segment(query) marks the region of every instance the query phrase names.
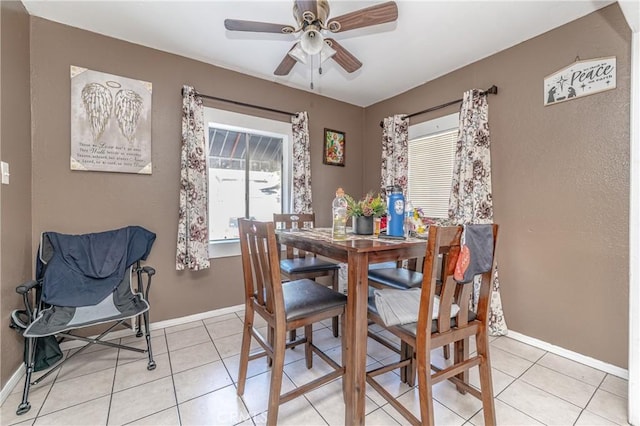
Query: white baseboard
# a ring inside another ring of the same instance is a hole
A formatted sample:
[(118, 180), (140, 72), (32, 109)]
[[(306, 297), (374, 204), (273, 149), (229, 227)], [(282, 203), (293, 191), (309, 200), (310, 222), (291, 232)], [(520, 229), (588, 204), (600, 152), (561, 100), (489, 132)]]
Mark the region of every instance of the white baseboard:
[(0, 405), (2, 405), (7, 398), (13, 391), (16, 385), (17, 385), (21, 382), (23, 377), (25, 373), (25, 367), (23, 362), (10, 378), (0, 392)]
[(507, 336), (508, 337), (521, 342), (558, 355), (571, 360), (608, 373), (626, 380), (628, 380), (629, 376), (628, 370), (599, 360), (587, 356), (546, 342), (538, 339), (521, 334), (512, 330), (509, 330)]
[(241, 304), (206, 312), (200, 313), (178, 318), (157, 322), (150, 325), (150, 330), (166, 328), (191, 322), (229, 314), (244, 310), (245, 305)]

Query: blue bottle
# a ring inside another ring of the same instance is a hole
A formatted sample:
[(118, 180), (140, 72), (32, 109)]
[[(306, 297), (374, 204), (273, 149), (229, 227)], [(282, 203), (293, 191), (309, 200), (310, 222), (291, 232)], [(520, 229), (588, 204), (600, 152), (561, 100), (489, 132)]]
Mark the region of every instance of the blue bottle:
[(387, 235), (395, 237), (404, 237), (404, 207), (405, 202), (402, 190), (399, 186), (394, 186), (394, 187), (391, 193), (388, 197), (388, 210)]

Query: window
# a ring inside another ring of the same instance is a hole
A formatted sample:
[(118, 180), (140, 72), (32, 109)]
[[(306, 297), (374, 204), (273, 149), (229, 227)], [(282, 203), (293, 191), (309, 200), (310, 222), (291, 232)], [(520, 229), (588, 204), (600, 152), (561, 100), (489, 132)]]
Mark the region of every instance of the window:
[(289, 194), (291, 170), (291, 127), (289, 123), (255, 117), (205, 107), (205, 116), (209, 171), (209, 226), (210, 256), (217, 257), (240, 255), (238, 238), (237, 217), (248, 217), (264, 221), (271, 221), (274, 214), (289, 210), (290, 199)]
[(458, 113), (415, 125), (409, 127), (408, 160), (408, 183), (407, 196), (413, 206), (421, 208), (425, 216), (429, 217), (444, 218), (448, 217), (448, 211), (455, 151), (458, 132)]

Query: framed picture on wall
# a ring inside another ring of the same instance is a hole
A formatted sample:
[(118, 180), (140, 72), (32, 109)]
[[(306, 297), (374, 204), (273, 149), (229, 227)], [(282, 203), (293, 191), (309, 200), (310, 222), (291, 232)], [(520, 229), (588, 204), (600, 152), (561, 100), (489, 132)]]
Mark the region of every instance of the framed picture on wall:
[(328, 165), (345, 166), (345, 133), (340, 131), (333, 130), (324, 128), (324, 146), (323, 163)]
[(71, 145), (70, 168), (77, 171), (95, 171), (146, 174), (152, 174), (151, 138), (152, 83), (92, 70), (71, 65), (70, 69), (71, 87)]

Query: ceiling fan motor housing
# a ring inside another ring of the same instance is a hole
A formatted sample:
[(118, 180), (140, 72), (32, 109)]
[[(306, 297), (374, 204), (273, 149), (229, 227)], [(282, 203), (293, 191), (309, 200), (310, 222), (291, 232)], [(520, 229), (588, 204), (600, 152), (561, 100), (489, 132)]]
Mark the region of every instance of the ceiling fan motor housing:
[[(302, 1), (294, 1), (293, 12), (294, 19), (297, 21), (299, 27), (304, 30), (304, 27), (309, 24), (317, 24), (319, 20), (319, 25), (322, 29), (329, 15), (330, 8), (327, 0), (317, 0), (316, 2)], [(315, 8), (313, 7), (313, 3), (315, 3)]]

